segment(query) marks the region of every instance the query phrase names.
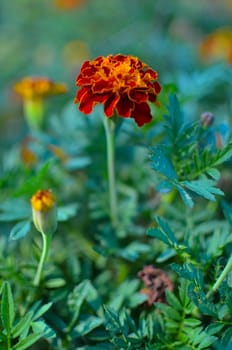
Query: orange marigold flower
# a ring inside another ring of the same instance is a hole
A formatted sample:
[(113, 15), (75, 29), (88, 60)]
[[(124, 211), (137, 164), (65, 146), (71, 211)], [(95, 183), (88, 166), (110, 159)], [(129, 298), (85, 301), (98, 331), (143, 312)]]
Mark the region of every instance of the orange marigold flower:
[(161, 86), (157, 80), (159, 74), (136, 57), (119, 54), (114, 56), (110, 55), (106, 57), (101, 56), (91, 61), (86, 61), (82, 66), (76, 81), (76, 85), (81, 87), (76, 96), (74, 102), (79, 103), (79, 110), (86, 114), (91, 113), (93, 108), (96, 103), (100, 103), (104, 104), (104, 112), (107, 117), (112, 117), (115, 112), (121, 117), (126, 118), (134, 118), (139, 127), (151, 121), (152, 117), (148, 101), (155, 103), (161, 90)]
[(50, 210), (54, 207), (56, 202), (55, 199), (55, 198), (52, 192), (48, 190), (40, 190), (36, 192), (31, 199), (31, 204), (33, 209), (37, 211), (42, 211), (46, 212)]
[(54, 233), (57, 227), (57, 213), (56, 202), (55, 197), (51, 191), (47, 190), (39, 190), (32, 196), (31, 201), (32, 210), (33, 222), (37, 230), (42, 233), (46, 234), (50, 234)]
[(14, 85), (14, 90), (26, 100), (34, 100), (43, 98), (54, 95), (61, 94), (62, 94), (68, 91), (67, 90), (66, 86), (62, 83), (57, 83), (52, 81), (45, 77), (26, 77)]
[(200, 54), (203, 59), (212, 61), (216, 60), (220, 60), (222, 59), (232, 64), (232, 30), (222, 28), (208, 35), (203, 41), (200, 46)]

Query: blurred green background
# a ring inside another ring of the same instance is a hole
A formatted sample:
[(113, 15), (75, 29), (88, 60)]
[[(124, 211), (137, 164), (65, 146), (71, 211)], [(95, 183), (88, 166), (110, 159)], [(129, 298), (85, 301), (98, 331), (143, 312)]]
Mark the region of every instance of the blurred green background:
[(56, 112), (67, 102), (74, 98), (76, 89), (75, 80), (81, 65), (86, 59), (118, 52), (125, 54), (135, 55), (158, 71), (160, 83), (175, 82), (180, 73), (189, 73), (206, 67), (213, 63), (203, 60), (199, 53), (199, 46), (206, 36), (219, 28), (231, 26), (232, 18), (232, 0), (198, 0), (192, 1), (180, 0), (174, 1), (150, 0), (12, 0), (0, 0), (0, 63), (1, 69), (0, 90), (0, 125), (4, 135), (4, 141), (14, 139), (23, 130), (23, 118), (20, 98), (14, 93), (12, 88), (15, 82), (28, 75), (36, 75), (46, 76), (56, 81), (65, 82), (70, 90), (66, 96), (53, 98), (53, 108)]

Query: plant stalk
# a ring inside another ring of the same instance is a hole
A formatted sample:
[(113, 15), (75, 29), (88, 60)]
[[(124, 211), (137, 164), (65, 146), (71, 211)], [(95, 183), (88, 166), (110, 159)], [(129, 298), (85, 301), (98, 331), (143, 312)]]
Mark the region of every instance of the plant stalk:
[(39, 263), (35, 277), (33, 283), (34, 286), (39, 286), (42, 274), (43, 267), (48, 254), (50, 239), (49, 235), (41, 232), (42, 238), (42, 251)]
[(107, 157), (108, 178), (109, 188), (110, 213), (111, 221), (114, 228), (116, 228), (118, 224), (117, 198), (116, 188), (115, 173), (115, 144), (114, 140), (115, 130), (115, 125), (114, 121), (105, 117), (103, 117), (106, 137)]
[(214, 292), (216, 292), (223, 281), (231, 270), (232, 268), (232, 255), (231, 255), (225, 267), (216, 281), (213, 286), (211, 290), (208, 292), (207, 297), (211, 296)]

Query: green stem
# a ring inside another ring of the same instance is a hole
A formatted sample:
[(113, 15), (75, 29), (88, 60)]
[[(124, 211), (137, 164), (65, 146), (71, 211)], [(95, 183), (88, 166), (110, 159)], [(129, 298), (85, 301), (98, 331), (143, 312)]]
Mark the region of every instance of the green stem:
[(224, 269), (218, 278), (210, 291), (208, 292), (207, 297), (211, 296), (214, 292), (218, 290), (219, 287), (230, 271), (231, 271), (232, 267), (232, 255), (231, 255)]
[(115, 125), (114, 121), (109, 119), (103, 116), (106, 137), (107, 155), (108, 178), (109, 184), (109, 190), (110, 210), (110, 214), (111, 220), (113, 227), (117, 227), (118, 223), (117, 201), (116, 187), (115, 174), (115, 157), (114, 136)]
[(11, 350), (11, 338), (10, 334), (11, 333), (7, 334), (7, 350)]
[(34, 286), (38, 286), (40, 282), (43, 268), (46, 258), (48, 254), (50, 240), (50, 236), (47, 234), (41, 232), (43, 243), (42, 247), (42, 251), (39, 263), (35, 277), (33, 283)]

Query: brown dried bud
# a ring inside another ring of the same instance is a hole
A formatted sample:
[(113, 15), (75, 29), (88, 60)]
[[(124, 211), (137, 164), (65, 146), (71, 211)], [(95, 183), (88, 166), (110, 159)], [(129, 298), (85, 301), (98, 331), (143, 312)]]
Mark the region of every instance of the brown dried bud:
[(173, 290), (173, 285), (167, 274), (162, 270), (154, 267), (153, 265), (147, 265), (149, 266), (145, 266), (142, 270), (138, 272), (138, 277), (143, 281), (145, 288), (143, 288), (140, 292), (147, 295), (148, 301), (147, 299), (147, 303), (150, 307), (154, 302), (164, 303), (166, 302), (165, 295), (165, 293), (166, 289)]

